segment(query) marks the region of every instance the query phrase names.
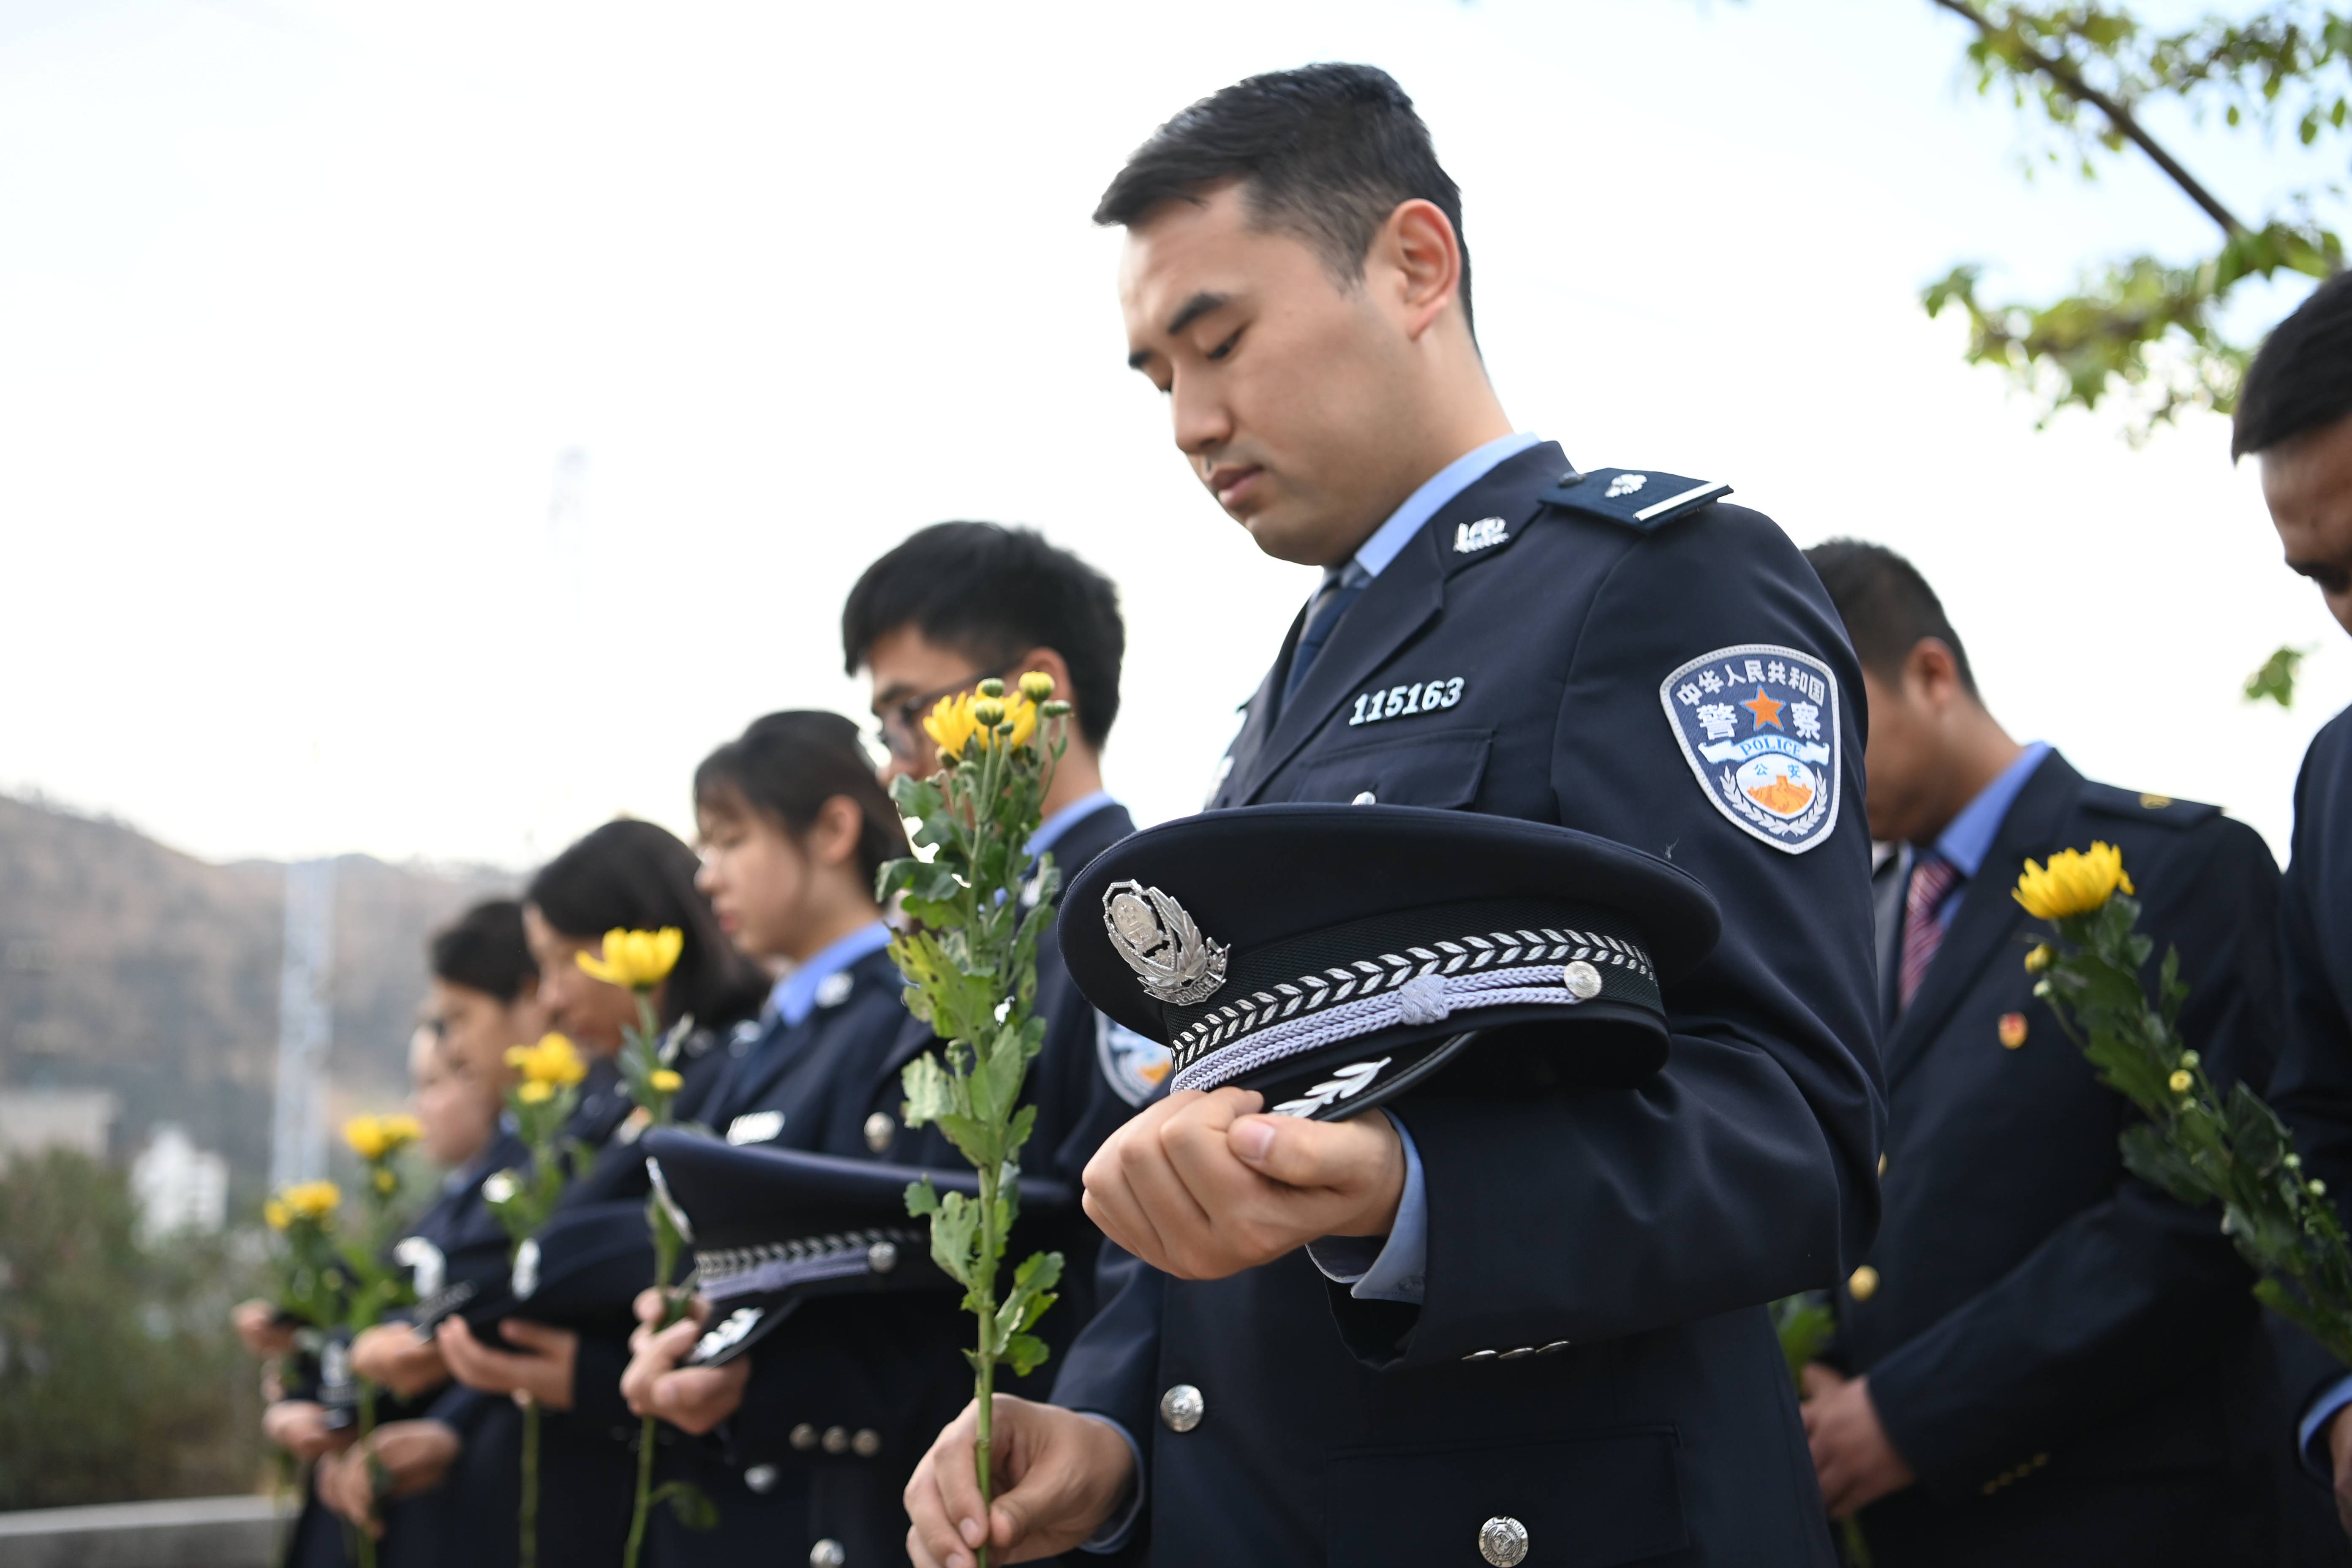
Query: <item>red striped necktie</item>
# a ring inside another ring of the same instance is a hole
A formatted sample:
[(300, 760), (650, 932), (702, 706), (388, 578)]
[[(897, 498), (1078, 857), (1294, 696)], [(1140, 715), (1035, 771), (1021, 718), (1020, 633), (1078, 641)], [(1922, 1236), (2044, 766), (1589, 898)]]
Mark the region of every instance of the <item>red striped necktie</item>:
[(1899, 987), (1899, 1006), (1906, 1010), (1928, 969), (1944, 934), (1944, 927), (1936, 911), (1959, 879), (1958, 868), (1941, 858), (1928, 853), (1920, 857), (1913, 868), (1906, 896)]

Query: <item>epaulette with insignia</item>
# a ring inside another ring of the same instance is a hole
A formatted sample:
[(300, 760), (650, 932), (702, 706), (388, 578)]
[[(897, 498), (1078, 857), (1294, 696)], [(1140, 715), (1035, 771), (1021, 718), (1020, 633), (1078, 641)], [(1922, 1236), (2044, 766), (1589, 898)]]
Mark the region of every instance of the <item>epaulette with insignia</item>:
[(2181, 800), (2158, 794), (2134, 792), (2102, 784), (2085, 782), (2081, 801), (2086, 808), (2102, 814), (2158, 823), (2185, 831), (2221, 813), (2221, 808), (2214, 805)]
[(1538, 495), (1540, 500), (1552, 505), (1601, 518), (1645, 531), (1684, 516), (1731, 492), (1729, 483), (1701, 481), (1650, 470), (1604, 468), (1582, 473), (1571, 470)]

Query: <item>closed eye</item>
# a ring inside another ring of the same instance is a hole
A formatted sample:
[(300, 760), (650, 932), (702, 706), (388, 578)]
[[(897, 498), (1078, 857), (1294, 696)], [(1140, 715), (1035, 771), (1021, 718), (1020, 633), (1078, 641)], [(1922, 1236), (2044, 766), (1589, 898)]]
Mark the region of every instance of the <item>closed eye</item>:
[(1221, 362), (1228, 357), (1237, 343), (1243, 329), (1237, 330), (1209, 352), (1205, 357), (1212, 362)]

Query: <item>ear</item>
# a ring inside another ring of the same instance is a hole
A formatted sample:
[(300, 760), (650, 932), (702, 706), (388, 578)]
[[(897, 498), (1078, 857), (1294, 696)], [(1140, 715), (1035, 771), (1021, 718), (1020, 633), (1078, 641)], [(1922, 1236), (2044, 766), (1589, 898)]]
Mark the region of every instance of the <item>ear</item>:
[(1929, 707), (1939, 711), (1968, 693), (1960, 678), (1958, 660), (1949, 646), (1937, 637), (1928, 637), (1916, 643), (1906, 657), (1905, 667), (1905, 685), (1918, 694)]
[(864, 824), (863, 816), (856, 802), (846, 795), (834, 795), (823, 804), (803, 841), (807, 853), (818, 864), (829, 867), (838, 866), (855, 858)]
[(1375, 237), (1366, 258), (1368, 282), (1375, 267), (1385, 273), (1385, 300), (1401, 311), (1407, 337), (1418, 340), (1457, 299), (1462, 275), (1462, 250), (1453, 225), (1435, 203), (1416, 197), (1395, 207)]
[[(1013, 673), (1007, 679), (1008, 687), (1016, 687), (1021, 676), (1032, 671), (1040, 671), (1050, 677), (1055, 684), (1055, 698), (1072, 704), (1074, 720), (1076, 716), (1077, 699), (1067, 664), (1058, 651), (1048, 647), (1036, 648), (1023, 656), (1013, 667)], [(1076, 741), (1073, 724), (1073, 744)]]

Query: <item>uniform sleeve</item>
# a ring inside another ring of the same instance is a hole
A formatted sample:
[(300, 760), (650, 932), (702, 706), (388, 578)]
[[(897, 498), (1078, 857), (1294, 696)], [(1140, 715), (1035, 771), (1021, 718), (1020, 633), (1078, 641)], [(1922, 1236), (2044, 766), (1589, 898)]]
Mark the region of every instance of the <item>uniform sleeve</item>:
[[(2004, 1468), (2110, 1420), (2120, 1403), (2197, 1372), (2200, 1357), (2219, 1352), (2245, 1322), (2252, 1275), (2219, 1231), (2215, 1213), (2184, 1205), (2127, 1175), (2111, 1198), (2072, 1215), (2001, 1279), (1870, 1368), (1870, 1396), (1890, 1439), (1931, 1492), (1967, 1497)], [(2282, 1011), (2273, 942), (2278, 876), (2265, 846), (2244, 826), (2216, 817), (2198, 832), (2207, 844), (2140, 882), (2148, 896), (2141, 924), (2163, 946), (2178, 946), (2191, 990), (2179, 1024), (2224, 1087), (2266, 1058), (2279, 1032)], [(2138, 1119), (2126, 1100), (2114, 1097), (2116, 1132)]]
[[(1602, 584), (1567, 671), (1552, 750), (1551, 780), (1561, 822), (1660, 855), (1702, 879), (1722, 906), (1724, 937), (1698, 970), (1664, 988), (1672, 1040), (1666, 1066), (1639, 1088), (1522, 1100), (1410, 1098), (1401, 1105), (1423, 1157), (1428, 1195), (1427, 1279), (1421, 1310), (1333, 1296), (1343, 1341), (1372, 1365), (1444, 1363), (1476, 1352), (1626, 1336), (1831, 1284), (1866, 1246), (1877, 1224), (1875, 1163), (1884, 1111), (1874, 1039), (1868, 838), (1862, 806), (1860, 681), (1841, 626), (1811, 567), (1769, 519), (1717, 505), (1635, 543)], [(1838, 819), (1798, 854), (1751, 837), (1718, 808), (1686, 759), (1659, 696), (1664, 678), (1696, 658), (1748, 645), (1790, 647), (1821, 661), (1837, 680)]]
[[(2341, 770), (2322, 752), (2333, 750), (2340, 719), (2321, 734), (2297, 781), (2291, 861), (2281, 889), (2279, 927), (2287, 1021), (2268, 1100), (2291, 1130), (2308, 1173), (2322, 1178), (2340, 1203), (2352, 1192), (2352, 1023), (2347, 1023), (2346, 1000), (2336, 990), (2315, 917), (2315, 902), (2330, 895), (2325, 884), (2325, 838), (2348, 818), (2336, 784)], [(2299, 1424), (2313, 1403), (2342, 1376), (2344, 1369), (2328, 1352), (2294, 1325), (2273, 1317), (2272, 1327), (2289, 1416)]]
[(1096, 1268), (1099, 1310), (1066, 1348), (1052, 1400), (1062, 1407), (1104, 1415), (1139, 1440), (1150, 1432), (1160, 1391), (1154, 1385), (1159, 1367), (1163, 1294), (1167, 1277), (1112, 1243), (1104, 1242)]

